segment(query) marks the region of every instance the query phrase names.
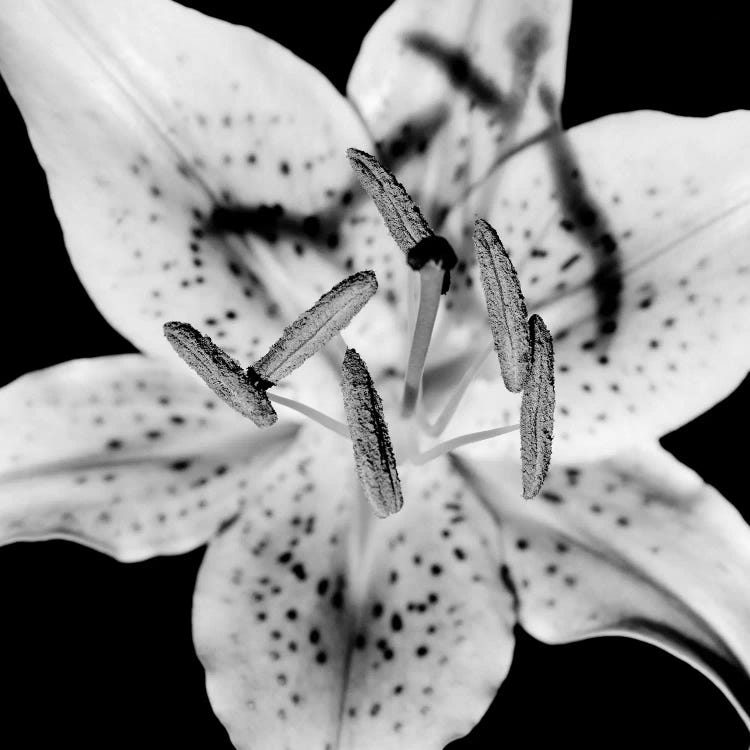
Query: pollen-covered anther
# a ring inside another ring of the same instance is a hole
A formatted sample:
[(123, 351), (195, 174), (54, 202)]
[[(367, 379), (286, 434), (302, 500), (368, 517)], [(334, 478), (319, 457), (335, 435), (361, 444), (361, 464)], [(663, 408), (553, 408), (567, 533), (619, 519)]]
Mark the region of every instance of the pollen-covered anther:
[(363, 188), (375, 204), (392, 236), (402, 251), (406, 254), (421, 241), (433, 235), (432, 231), (420, 210), (405, 189), (389, 171), (383, 167), (375, 157), (361, 150), (348, 148), (347, 156)]
[(337, 284), (311, 307), (286, 328), (281, 336), (271, 347), (269, 351), (248, 369), (248, 375), (253, 381), (262, 385), (266, 383), (273, 384), (288, 376), (331, 341), (341, 330), (345, 328), (376, 292), (378, 285), (374, 271), (366, 270), (351, 275)]
[(403, 504), (402, 492), (392, 445), (383, 412), (382, 400), (377, 392), (364, 362), (355, 350), (347, 349), (343, 362), (341, 383), (346, 417), (352, 442), (357, 474), (365, 495), (377, 516), (384, 518), (400, 510)]
[(523, 389), (529, 375), (531, 350), (529, 326), (527, 322), (527, 310), (516, 271), (495, 230), (486, 220), (476, 217), (473, 237), (494, 345), (499, 361), (504, 385), (510, 392), (517, 393)]
[(241, 414), (250, 419), (259, 427), (269, 427), (277, 421), (277, 415), (263, 388), (251, 382), (244, 370), (237, 362), (208, 338), (187, 323), (174, 321), (165, 323), (163, 328), (165, 336), (178, 355), (186, 362), (222, 400)]
[(536, 314), (531, 316), (528, 323), (531, 342), (531, 368), (522, 395), (520, 423), (523, 497), (527, 499), (534, 497), (540, 490), (546, 476), (551, 456), (553, 433), (553, 422), (555, 401), (554, 382), (554, 358), (552, 337), (542, 319)]

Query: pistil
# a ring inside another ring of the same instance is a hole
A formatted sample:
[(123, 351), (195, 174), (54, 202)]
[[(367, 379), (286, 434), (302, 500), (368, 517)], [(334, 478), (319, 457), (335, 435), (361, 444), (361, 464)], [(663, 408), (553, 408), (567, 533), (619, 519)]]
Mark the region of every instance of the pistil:
[(363, 187), (375, 204), (392, 236), (406, 256), (408, 265), (420, 274), (419, 302), (406, 369), (402, 405), (402, 416), (411, 417), (415, 412), (420, 393), (422, 376), (441, 296), (448, 291), (450, 283), (450, 272), (457, 262), (457, 256), (445, 238), (435, 236), (416, 203), (396, 178), (371, 155), (359, 150), (349, 148), (346, 153)]
[(420, 274), (419, 304), (405, 374), (402, 403), (402, 416), (409, 417), (414, 413), (420, 394), (422, 376), (439, 304), (444, 274), (443, 270), (434, 262), (430, 262), (421, 269)]

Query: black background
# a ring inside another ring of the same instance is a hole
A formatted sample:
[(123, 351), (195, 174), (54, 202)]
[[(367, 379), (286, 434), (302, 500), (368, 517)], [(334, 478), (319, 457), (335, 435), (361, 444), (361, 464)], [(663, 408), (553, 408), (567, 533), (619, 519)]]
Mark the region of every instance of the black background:
[[(4, 687), (0, 743), (3, 747), (176, 748), (231, 749), (225, 733), (210, 711), (190, 636), (191, 594), (203, 551), (126, 566), (67, 542), (17, 544), (0, 550), (0, 579), (3, 607), (0, 623), (0, 678)], [(489, 713), (469, 739), (451, 745), (451, 750), (495, 748), (705, 747), (746, 750), (748, 742), (743, 725), (721, 694), (703, 676), (657, 649), (625, 639), (601, 639), (552, 649), (520, 633), (514, 665)], [(677, 14), (670, 3), (578, 3), (574, 7), (563, 118), (567, 127), (612, 112), (649, 108), (698, 117), (736, 108), (750, 109), (745, 19), (737, 16), (741, 3), (684, 4)], [(3, 343), (0, 382), (6, 383), (24, 372), (74, 358), (133, 351), (98, 314), (71, 269), (38, 166), (15, 107), (3, 91), (1, 117), (4, 133), (3, 176), (7, 193), (3, 206), (3, 274), (0, 301)], [(352, 3), (345, 13), (325, 3), (241, 3), (189, 3), (207, 12), (252, 26), (278, 40), (323, 71), (342, 90), (362, 36), (388, 2)], [(741, 481), (746, 442), (734, 425), (748, 413), (750, 386), (747, 382), (730, 398), (663, 441), (665, 446), (717, 487), (749, 517), (750, 507)]]

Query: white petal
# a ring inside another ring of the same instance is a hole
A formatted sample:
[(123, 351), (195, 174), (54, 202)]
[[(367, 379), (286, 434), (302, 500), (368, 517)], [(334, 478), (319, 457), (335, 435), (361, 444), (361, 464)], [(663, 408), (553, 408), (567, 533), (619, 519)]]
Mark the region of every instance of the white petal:
[(540, 105), (538, 87), (543, 83), (560, 101), (564, 82), (570, 3), (563, 0), (527, 0), (520, 2), (493, 0), (458, 2), (451, 0), (398, 0), (383, 14), (366, 37), (348, 83), (348, 94), (361, 112), (380, 146), (380, 154), (392, 168), (404, 163), (397, 175), (421, 206), (430, 222), (441, 223), (447, 209), (471, 185), (486, 175), (494, 163), (524, 139), (548, 126), (549, 116)]
[[(318, 72), (275, 43), (250, 30), (210, 18), (166, 0), (111, 0), (30, 1), (4, 0), (0, 4), (0, 69), (20, 108), (49, 181), (53, 201), (75, 267), (96, 304), (111, 323), (140, 349), (150, 353), (167, 351), (159, 327), (167, 320), (182, 320), (205, 330), (234, 357), (251, 361), (262, 355), (286, 324), (347, 273), (371, 267), (390, 289), (390, 262), (401, 257), (391, 243), (379, 243), (385, 235), (372, 208), (358, 192), (344, 154), (348, 146), (368, 147), (369, 137), (350, 106)], [(383, 294), (349, 334), (387, 324), (392, 312)], [(217, 214), (218, 206), (239, 210)]]
[(750, 600), (747, 593), (750, 576), (750, 529), (737, 511), (694, 473), (657, 446), (601, 462), (570, 465), (553, 464), (540, 496), (533, 503), (520, 501), (520, 483), (496, 464), (465, 464), (478, 470), (476, 488), (497, 511), (503, 531), (504, 553), (519, 599), (520, 623), (535, 637), (553, 644), (602, 635), (624, 635), (655, 644), (687, 661), (714, 681), (725, 692), (748, 724), (750, 707)]
[(181, 553), (204, 543), (226, 519), (236, 514), (244, 492), (266, 450), (279, 451), (297, 429), (288, 423), (262, 433), (215, 398), (200, 382), (137, 354), (71, 362), (24, 376), (0, 390), (0, 543), (51, 538), (72, 539), (127, 561), (163, 554)]
[[(736, 387), (750, 367), (750, 292), (750, 113), (736, 112), (705, 119), (679, 118), (649, 111), (612, 116), (575, 128), (566, 135), (573, 158), (563, 156), (559, 146), (544, 143), (524, 151), (504, 165), (502, 179), (488, 184), (449, 219), (454, 235), (468, 229), (479, 206), (492, 206), (490, 215), (517, 269), (530, 310), (541, 313), (553, 333), (557, 371), (556, 456), (606, 455), (624, 445), (654, 439), (706, 410)], [(483, 384), (470, 392), (464, 404), (468, 420), (485, 412), (492, 388)], [(566, 160), (570, 171), (557, 174), (550, 164)], [(497, 386), (497, 408), (507, 401)]]
[[(510, 595), (498, 582), (498, 550), (491, 519), (444, 460), (430, 465), (431, 471), (404, 469), (404, 493), (409, 497), (402, 511), (386, 520), (373, 519), (359, 492), (345, 441), (312, 430), (301, 434), (293, 452), (270, 467), (237, 524), (211, 542), (200, 571), (194, 606), (194, 632), (197, 650), (206, 669), (209, 698), (236, 747), (335, 747), (345, 750), (433, 750), (468, 732), (483, 714), (508, 670), (512, 649), (512, 611)], [(363, 520), (366, 534), (359, 537)]]

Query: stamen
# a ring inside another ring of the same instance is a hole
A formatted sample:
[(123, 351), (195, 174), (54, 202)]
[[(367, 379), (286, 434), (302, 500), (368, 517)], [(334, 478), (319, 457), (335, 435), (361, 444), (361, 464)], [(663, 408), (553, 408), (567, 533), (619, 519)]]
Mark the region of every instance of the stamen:
[(375, 157), (357, 149), (348, 148), (347, 156), (363, 187), (375, 204), (393, 238), (406, 255), (420, 241), (434, 235), (418, 207), (403, 187), (390, 172), (381, 165)]
[(530, 346), (526, 306), (515, 269), (493, 227), (486, 221), (477, 217), (473, 236), (495, 349), (497, 353), (505, 386), (511, 392), (516, 393), (522, 390), (529, 374)]
[(341, 422), (315, 409), (295, 400), (284, 397), (273, 393), (269, 393), (268, 397), (271, 402), (282, 405), (299, 413), (309, 418), (322, 426), (347, 439), (350, 439), (349, 427)]
[(529, 326), (531, 342), (531, 364), (530, 373), (524, 388), (521, 406), (521, 453), (523, 497), (529, 499), (537, 495), (543, 483), (550, 463), (553, 432), (553, 423), (555, 399), (554, 386), (554, 358), (552, 338), (541, 317), (535, 314), (529, 319)]
[(470, 384), (472, 383), (494, 346), (493, 342), (489, 342), (479, 353), (461, 378), (435, 422), (431, 424), (425, 421), (422, 426), (429, 435), (438, 436), (444, 431), (457, 409)]
[(177, 353), (204, 381), (222, 400), (244, 416), (249, 418), (259, 427), (269, 427), (277, 421), (277, 416), (264, 390), (251, 383), (242, 367), (231, 357), (207, 337), (188, 324), (174, 321), (163, 324), (164, 335)]
[(416, 465), (422, 465), (444, 454), (466, 445), (487, 440), (502, 435), (518, 430), (521, 425), (515, 424), (509, 426), (470, 433), (447, 440), (412, 458), (412, 462)]
[(353, 445), (356, 469), (362, 488), (376, 515), (383, 518), (401, 509), (403, 500), (396, 462), (383, 412), (382, 401), (375, 388), (365, 364), (355, 350), (348, 349), (343, 360), (341, 385), (346, 416)]
[(262, 382), (275, 383), (289, 375), (322, 348), (341, 331), (364, 306), (374, 294), (378, 286), (374, 272), (368, 270), (353, 274), (337, 284), (311, 307), (288, 326), (266, 354), (249, 368), (248, 373), (252, 379), (258, 378)]

